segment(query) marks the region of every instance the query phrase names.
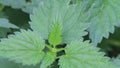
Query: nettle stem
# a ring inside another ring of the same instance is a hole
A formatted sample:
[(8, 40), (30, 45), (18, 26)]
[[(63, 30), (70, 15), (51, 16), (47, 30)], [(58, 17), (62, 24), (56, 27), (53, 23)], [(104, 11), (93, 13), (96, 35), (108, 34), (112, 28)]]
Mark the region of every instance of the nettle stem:
[(61, 48), (57, 49), (57, 53), (58, 52), (65, 50), (65, 48)]
[(53, 47), (49, 45), (46, 45), (47, 48), (52, 52), (57, 53), (61, 51), (65, 50), (65, 48), (56, 48), (55, 46)]

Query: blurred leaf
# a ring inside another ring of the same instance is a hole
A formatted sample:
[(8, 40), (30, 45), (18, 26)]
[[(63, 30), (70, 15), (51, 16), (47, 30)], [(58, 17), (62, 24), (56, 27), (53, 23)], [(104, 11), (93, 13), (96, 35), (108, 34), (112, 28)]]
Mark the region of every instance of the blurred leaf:
[(3, 11), (0, 11), (0, 18), (7, 18), (7, 17)]
[(37, 65), (33, 65), (27, 66), (20, 65), (19, 68), (40, 68), (40, 65), (38, 63)]
[[(116, 28), (114, 34), (110, 35), (109, 39), (113, 40), (117, 40), (119, 43), (120, 40), (120, 28)], [(120, 44), (119, 44), (119, 45), (120, 45)]]
[[(99, 7), (95, 7), (98, 6), (101, 2), (101, 5), (98, 10), (99, 10), (99, 12), (97, 11), (96, 15), (94, 17), (93, 16), (89, 22), (91, 23), (91, 24), (88, 30), (90, 34), (90, 38), (92, 39), (92, 42), (96, 44), (101, 42), (103, 37), (106, 38), (110, 37), (109, 36), (109, 33), (114, 33), (115, 27), (115, 26), (119, 26), (120, 24), (119, 20), (120, 22), (120, 7), (118, 7), (120, 3), (120, 1), (118, 0), (96, 0), (92, 3), (94, 4), (89, 8), (94, 8), (87, 11), (94, 10)], [(95, 12), (96, 11), (91, 11), (94, 12)], [(90, 12), (89, 14), (91, 14)], [(96, 13), (92, 13), (94, 14)]]
[(41, 66), (39, 65), (31, 66), (33, 65), (29, 66), (24, 66), (20, 64), (15, 63), (11, 61), (6, 60), (8, 59), (0, 58), (0, 68), (39, 68)]
[(0, 58), (0, 68), (19, 68), (19, 65), (10, 61), (9, 61), (6, 59)]
[(31, 14), (33, 13), (33, 9), (38, 7), (40, 5), (41, 1), (42, 0), (31, 0), (28, 2), (26, 2), (25, 6), (21, 8), (23, 11)]
[(8, 20), (4, 18), (0, 18), (0, 27), (9, 28), (19, 28), (15, 25), (10, 23), (9, 22)]
[(120, 56), (119, 54), (116, 58), (112, 58), (111, 61), (114, 62), (112, 63), (118, 67), (116, 68), (119, 68), (120, 66)]
[(23, 0), (0, 0), (0, 4), (7, 6), (11, 6), (13, 8), (17, 9), (21, 9), (25, 12), (30, 13), (32, 13), (34, 8), (38, 7), (39, 3), (40, 5), (41, 0), (29, 0), (31, 1)]
[(29, 15), (25, 13), (20, 10), (14, 9), (7, 7), (4, 9), (4, 13), (8, 16), (9, 21), (14, 24), (21, 28), (25, 28), (25, 29), (29, 28), (29, 24), (28, 23), (29, 19)]
[(0, 4), (13, 7), (14, 8), (20, 8), (24, 6), (25, 5), (25, 1), (27, 0), (0, 0)]
[(7, 37), (7, 33), (11, 32), (11, 30), (7, 28), (4, 28), (0, 27), (0, 38)]
[(2, 11), (4, 7), (4, 6), (0, 4), (0, 11)]

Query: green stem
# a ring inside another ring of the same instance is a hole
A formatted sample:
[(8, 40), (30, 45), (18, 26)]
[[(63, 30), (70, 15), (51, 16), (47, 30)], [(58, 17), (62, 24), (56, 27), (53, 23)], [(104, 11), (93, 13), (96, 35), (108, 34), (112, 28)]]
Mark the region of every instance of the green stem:
[(107, 42), (113, 45), (120, 46), (120, 41), (114, 40), (107, 40)]
[(45, 46), (51, 51), (56, 53), (61, 51), (64, 50), (65, 50), (65, 48), (61, 48), (57, 49), (56, 47), (52, 47), (48, 45)]
[(52, 47), (48, 45), (45, 46), (50, 50), (52, 50)]
[(59, 52), (66, 49), (64, 48), (60, 48), (56, 50), (58, 51), (56, 52)]

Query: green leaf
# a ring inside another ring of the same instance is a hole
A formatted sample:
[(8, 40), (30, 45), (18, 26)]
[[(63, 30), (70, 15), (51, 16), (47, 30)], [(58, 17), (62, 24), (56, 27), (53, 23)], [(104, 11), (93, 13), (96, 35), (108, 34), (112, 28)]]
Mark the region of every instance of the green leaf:
[(12, 1), (6, 0), (0, 0), (0, 4), (10, 6), (14, 8), (20, 8), (24, 6), (25, 4), (25, 0), (10, 0)]
[(22, 32), (16, 32), (15, 35), (10, 35), (7, 39), (5, 38), (6, 39), (1, 39), (0, 46), (0, 56), (7, 58), (14, 61), (18, 63), (22, 63), (24, 65), (33, 65), (31, 64), (35, 65), (41, 61), (43, 59), (44, 53), (42, 50), (45, 48), (45, 44), (43, 39), (36, 33), (32, 31), (28, 30), (29, 31), (23, 30), (20, 31)]
[(0, 27), (0, 38), (7, 37), (7, 34), (11, 32), (11, 30), (7, 28), (4, 28)]
[(35, 9), (33, 14), (31, 14), (31, 21), (30, 23), (31, 27), (33, 30), (38, 32), (44, 39), (48, 39), (48, 37), (51, 26), (52, 25), (55, 23), (59, 23), (62, 24), (63, 28), (62, 31), (63, 29), (62, 33), (63, 32), (62, 36), (63, 38), (63, 43), (68, 43), (72, 41), (73, 40), (78, 39), (82, 39), (82, 36), (84, 36), (88, 33), (84, 30), (86, 30), (88, 26), (89, 25), (82, 21), (81, 23), (80, 15), (81, 17), (81, 12), (80, 14), (81, 9), (82, 9), (80, 5), (79, 6), (77, 5), (69, 5), (70, 1), (71, 0), (43, 0), (45, 1), (41, 2), (42, 4), (38, 7), (40, 8)]
[(19, 65), (10, 61), (9, 61), (6, 59), (0, 58), (0, 68), (19, 68)]
[(9, 6), (16, 9), (22, 9), (22, 11), (29, 13), (33, 13), (33, 8), (39, 7), (37, 6), (40, 4), (41, 0), (28, 0), (30, 1), (26, 0), (9, 0), (11, 1), (7, 0), (0, 0), (0, 4), (4, 5), (5, 6)]
[(19, 68), (39, 68), (41, 66), (38, 64), (36, 65), (28, 65), (30, 66), (26, 65), (19, 65)]
[(48, 52), (44, 58), (40, 67), (41, 68), (47, 68), (55, 61), (56, 57), (56, 53), (50, 52)]
[(28, 22), (29, 20), (29, 15), (17, 9), (7, 8), (4, 12), (6, 15), (8, 19), (9, 17), (9, 21), (14, 24), (18, 26), (23, 29), (28, 29), (30, 27)]
[(70, 42), (72, 43), (68, 45), (65, 50), (65, 55), (61, 56), (59, 62), (60, 68), (115, 68), (113, 64), (111, 64), (111, 62), (107, 60), (109, 59), (105, 57), (104, 58), (103, 53), (97, 51), (100, 50), (94, 46), (86, 41), (87, 42), (75, 41), (74, 42)]
[(33, 13), (33, 8), (39, 7), (37, 6), (41, 4), (41, 0), (30, 0), (29, 2), (25, 2), (27, 3), (22, 7), (21, 8), (24, 12), (31, 13)]
[[(91, 18), (90, 22), (91, 24), (88, 30), (90, 34), (90, 38), (92, 39), (92, 42), (96, 44), (101, 42), (101, 41), (103, 37), (108, 38), (109, 37), (109, 33), (114, 33), (114, 28), (115, 30), (114, 26), (119, 26), (120, 24), (120, 9), (119, 4), (120, 6), (120, 1), (118, 0), (95, 0), (98, 2), (94, 2), (92, 6), (92, 9), (89, 10), (88, 9), (89, 14), (94, 14), (94, 17)], [(97, 5), (98, 6), (100, 4), (101, 2), (101, 5), (97, 8), (100, 8), (95, 11)], [(92, 10), (92, 12), (89, 12), (90, 11)], [(94, 13), (93, 12), (94, 9)]]
[(0, 18), (0, 27), (11, 28), (18, 28), (18, 27), (10, 23), (9, 22), (8, 20), (4, 18)]
[(111, 60), (113, 63), (113, 65), (114, 63), (117, 67), (118, 68), (120, 67), (120, 56), (119, 54), (116, 58), (112, 58), (112, 60)]
[(83, 0), (71, 0), (70, 4), (74, 4), (79, 3)]
[[(10, 23), (9, 22), (6, 18), (0, 18), (0, 39), (2, 37), (6, 37), (8, 35), (6, 34), (12, 31), (8, 28), (20, 28), (15, 25)], [(2, 15), (0, 11), (0, 17), (4, 17), (3, 13)]]
[(52, 27), (50, 33), (49, 34), (49, 38), (48, 39), (50, 44), (54, 46), (55, 46), (61, 43), (62, 41), (62, 25), (57, 23), (55, 23)]

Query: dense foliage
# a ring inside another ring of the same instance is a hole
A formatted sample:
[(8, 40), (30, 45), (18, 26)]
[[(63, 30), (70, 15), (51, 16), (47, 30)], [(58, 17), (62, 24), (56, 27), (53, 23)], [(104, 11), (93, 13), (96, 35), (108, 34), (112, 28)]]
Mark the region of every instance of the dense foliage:
[(119, 8), (120, 1), (118, 0), (0, 0), (0, 68), (119, 68), (120, 64), (120, 38), (119, 40), (120, 34), (119, 36), (120, 30), (120, 6)]

